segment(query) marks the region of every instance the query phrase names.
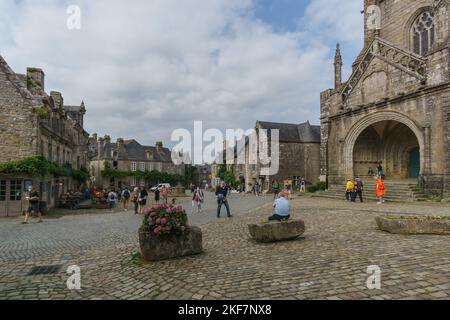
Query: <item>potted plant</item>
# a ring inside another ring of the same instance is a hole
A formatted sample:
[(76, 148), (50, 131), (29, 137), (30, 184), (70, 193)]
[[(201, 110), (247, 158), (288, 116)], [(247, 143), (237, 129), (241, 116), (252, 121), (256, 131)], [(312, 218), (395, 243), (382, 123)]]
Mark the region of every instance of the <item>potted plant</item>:
[(155, 261), (168, 259), (202, 253), (202, 233), (200, 228), (189, 226), (186, 212), (181, 206), (167, 205), (162, 205), (155, 205), (149, 210), (145, 210), (143, 222), (139, 230), (139, 240), (141, 252), (144, 259), (150, 261)]

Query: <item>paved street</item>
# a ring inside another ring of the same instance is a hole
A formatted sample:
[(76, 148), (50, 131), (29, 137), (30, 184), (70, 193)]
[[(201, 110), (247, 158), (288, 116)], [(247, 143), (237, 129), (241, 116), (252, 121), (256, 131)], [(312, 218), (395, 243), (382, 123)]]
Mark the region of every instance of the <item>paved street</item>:
[[(0, 247), (0, 261), (34, 258), (59, 254), (71, 254), (81, 251), (106, 248), (126, 244), (135, 243), (137, 239), (136, 231), (142, 221), (142, 217), (134, 215), (130, 207), (128, 212), (119, 211), (115, 213), (110, 213), (106, 209), (104, 214), (96, 214), (70, 215), (57, 219), (46, 219), (44, 224), (37, 224), (35, 220), (26, 226), (20, 224), (23, 218), (6, 219), (0, 220), (0, 232), (1, 236)], [(216, 205), (214, 193), (206, 193), (204, 207), (200, 214), (193, 210), (190, 198), (186, 198), (178, 202), (185, 208), (188, 214), (190, 224), (198, 226), (210, 222), (216, 221)], [(234, 195), (229, 196), (229, 203), (234, 216), (239, 217), (251, 209), (272, 201), (271, 197), (259, 197)], [(223, 206), (221, 217), (226, 220), (226, 210)]]
[[(308, 229), (301, 240), (274, 244), (258, 244), (250, 240), (246, 224), (265, 220), (271, 211), (271, 198), (261, 198), (234, 196), (231, 201), (235, 218), (217, 221), (214, 217), (213, 205), (210, 194), (204, 217), (191, 216), (191, 222), (202, 226), (205, 251), (202, 255), (154, 263), (144, 263), (138, 259), (137, 231), (141, 218), (129, 213), (69, 216), (60, 219), (48, 220), (42, 224), (20, 225), (17, 220), (0, 220), (1, 245), (0, 288), (0, 299), (202, 299), (420, 299), (450, 299), (450, 244), (448, 236), (406, 236), (386, 234), (377, 229), (374, 218), (377, 214), (399, 212), (406, 214), (450, 214), (450, 206), (443, 204), (388, 204), (384, 207), (373, 204), (349, 204), (343, 201), (309, 198), (301, 198), (294, 201), (294, 216), (304, 218)], [(378, 265), (382, 272), (382, 290), (368, 290), (366, 286), (368, 265)], [(82, 289), (78, 291), (67, 290), (67, 267), (75, 264), (81, 267)], [(56, 273), (45, 275), (28, 275), (33, 266), (60, 266)], [(256, 210), (246, 211), (263, 206)]]

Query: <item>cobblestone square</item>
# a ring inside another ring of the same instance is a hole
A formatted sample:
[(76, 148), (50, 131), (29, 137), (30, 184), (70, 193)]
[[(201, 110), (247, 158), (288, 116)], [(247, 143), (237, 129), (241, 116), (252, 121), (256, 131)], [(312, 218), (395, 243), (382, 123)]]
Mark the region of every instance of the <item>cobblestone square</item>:
[[(379, 231), (374, 220), (377, 215), (387, 213), (418, 214), (450, 214), (449, 205), (435, 203), (393, 204), (378, 207), (375, 203), (351, 204), (344, 201), (303, 197), (294, 200), (294, 218), (302, 218), (306, 223), (306, 232), (300, 240), (271, 244), (258, 244), (250, 239), (247, 227), (249, 223), (264, 221), (271, 212), (271, 197), (235, 196), (231, 202), (235, 214), (233, 219), (215, 220), (213, 203), (201, 214), (205, 217), (190, 220), (203, 227), (204, 253), (197, 256), (153, 263), (142, 263), (138, 255), (137, 231), (141, 218), (128, 213), (71, 216), (26, 226), (19, 225), (18, 220), (5, 219), (0, 221), (1, 242), (0, 299), (244, 299), (450, 299), (450, 249), (448, 236), (405, 236), (388, 234)], [(69, 265), (78, 265), (81, 269), (81, 290), (68, 290), (66, 284), (69, 275), (65, 272)], [(368, 277), (367, 268), (373, 264), (381, 268), (381, 290), (369, 290), (366, 285)], [(56, 274), (28, 275), (33, 266), (62, 266)]]

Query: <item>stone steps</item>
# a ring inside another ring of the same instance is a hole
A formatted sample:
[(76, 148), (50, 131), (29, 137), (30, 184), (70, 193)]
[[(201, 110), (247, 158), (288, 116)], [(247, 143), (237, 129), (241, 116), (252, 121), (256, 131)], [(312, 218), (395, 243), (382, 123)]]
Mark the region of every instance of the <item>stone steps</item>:
[[(427, 199), (426, 195), (420, 190), (417, 185), (410, 182), (410, 181), (401, 182), (393, 181), (385, 181), (387, 192), (385, 199), (389, 202), (403, 202), (426, 201)], [(319, 197), (342, 200), (345, 199), (345, 192), (342, 187), (342, 189), (337, 189), (336, 187), (323, 192), (320, 192), (313, 195), (315, 197)], [(375, 186), (368, 188), (366, 183), (365, 191), (363, 194), (364, 199), (370, 201), (377, 201), (375, 194)]]

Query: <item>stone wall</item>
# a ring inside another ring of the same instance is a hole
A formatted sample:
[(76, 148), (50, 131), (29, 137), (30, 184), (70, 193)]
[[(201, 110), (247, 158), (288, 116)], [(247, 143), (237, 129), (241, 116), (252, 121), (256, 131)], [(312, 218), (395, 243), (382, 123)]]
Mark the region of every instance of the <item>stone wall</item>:
[(23, 83), (8, 66), (4, 60), (0, 56), (0, 137), (1, 141), (0, 148), (0, 162), (5, 162), (22, 159), (36, 154), (37, 150), (37, 117), (33, 111), (35, 104), (32, 97), (27, 91)]

